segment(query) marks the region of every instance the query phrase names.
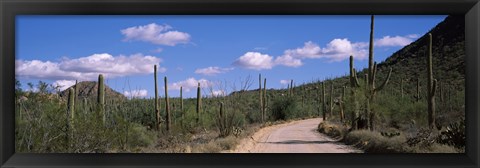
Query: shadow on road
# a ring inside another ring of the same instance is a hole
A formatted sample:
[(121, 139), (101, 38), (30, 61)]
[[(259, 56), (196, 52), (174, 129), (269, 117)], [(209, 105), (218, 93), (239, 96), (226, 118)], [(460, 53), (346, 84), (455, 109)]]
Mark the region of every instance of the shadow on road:
[(288, 141), (272, 142), (263, 142), (261, 143), (277, 144), (324, 144), (328, 143), (333, 144), (339, 144), (338, 142), (332, 141), (311, 141), (295, 140), (286, 140)]

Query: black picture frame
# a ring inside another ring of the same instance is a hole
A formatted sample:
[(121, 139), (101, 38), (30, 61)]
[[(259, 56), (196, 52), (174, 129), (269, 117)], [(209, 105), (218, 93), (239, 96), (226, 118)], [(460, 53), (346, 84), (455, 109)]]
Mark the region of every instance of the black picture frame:
[[(468, 168), (479, 167), (479, 98), (479, 48), (480, 4), (478, 0), (107, 0), (103, 1), (95, 0), (0, 0), (0, 17), (1, 21), (0, 42), (0, 151), (0, 167), (116, 167), (120, 166), (135, 167), (255, 167), (457, 167)], [(14, 100), (15, 58), (15, 15), (31, 15), (157, 15), (279, 15), (311, 15), (324, 14), (347, 15), (358, 14), (400, 14), (404, 15), (443, 14), (465, 15), (466, 59), (466, 128), (467, 137), (465, 154), (19, 154), (15, 153), (14, 132)]]

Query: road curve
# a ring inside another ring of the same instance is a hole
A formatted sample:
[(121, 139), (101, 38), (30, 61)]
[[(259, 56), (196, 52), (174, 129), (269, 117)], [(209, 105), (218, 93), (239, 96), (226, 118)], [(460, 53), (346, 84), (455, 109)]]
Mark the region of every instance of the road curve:
[(316, 131), (318, 124), (323, 120), (320, 118), (313, 118), (315, 119), (310, 119), (295, 121), (289, 123), (271, 126), (263, 128), (258, 131), (251, 137), (242, 140), (236, 149), (228, 152), (237, 153), (359, 153), (362, 151), (357, 150), (350, 146), (345, 145)]

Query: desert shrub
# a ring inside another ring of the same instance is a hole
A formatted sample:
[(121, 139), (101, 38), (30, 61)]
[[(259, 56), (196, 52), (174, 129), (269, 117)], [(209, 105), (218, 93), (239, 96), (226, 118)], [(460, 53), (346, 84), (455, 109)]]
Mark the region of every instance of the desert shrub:
[(318, 129), (317, 130), (321, 133), (323, 133), (331, 137), (336, 138), (342, 139), (348, 131), (348, 129), (347, 128), (340, 125), (334, 124), (330, 124), (329, 122), (323, 121), (318, 125)]
[(466, 120), (462, 119), (458, 122), (456, 122), (449, 124), (450, 125), (446, 127), (446, 130), (440, 132), (440, 134), (437, 138), (437, 142), (443, 144), (454, 146), (458, 148), (464, 148), (465, 146), (466, 139), (465, 130), (465, 121)]
[(236, 137), (232, 136), (227, 136), (229, 137), (220, 138), (216, 139), (215, 142), (222, 150), (228, 150), (233, 149), (238, 143), (238, 139), (237, 141)]
[(15, 107), (16, 115), (16, 133), (15, 137), (16, 141), (16, 152), (22, 153), (23, 152), (41, 153), (48, 152), (66, 152), (68, 149), (68, 137), (66, 117), (66, 104), (55, 98), (50, 98), (50, 96), (44, 93), (29, 93), (27, 96), (27, 100), (18, 102)]
[(271, 106), (271, 118), (276, 121), (277, 120), (284, 120), (297, 117), (297, 114), (295, 113), (297, 110), (297, 103), (294, 99), (293, 97), (287, 96), (283, 96), (275, 99), (274, 100)]
[(374, 132), (366, 130), (357, 130), (351, 132), (345, 136), (344, 142), (348, 145), (353, 145), (363, 150), (368, 153), (404, 153), (412, 152), (412, 149), (405, 145), (406, 138), (402, 135), (389, 138), (383, 136), (378, 132)]
[(458, 149), (452, 146), (441, 144), (435, 143), (427, 147), (423, 147), (417, 146), (413, 147), (413, 149), (412, 149), (414, 153), (463, 153), (465, 152), (461, 150), (463, 149)]
[(156, 136), (155, 132), (149, 131), (144, 127), (141, 125), (135, 123), (130, 125), (131, 128), (128, 131), (128, 137), (129, 141), (127, 141), (128, 145), (134, 147), (145, 147), (150, 145), (154, 143), (156, 138)]

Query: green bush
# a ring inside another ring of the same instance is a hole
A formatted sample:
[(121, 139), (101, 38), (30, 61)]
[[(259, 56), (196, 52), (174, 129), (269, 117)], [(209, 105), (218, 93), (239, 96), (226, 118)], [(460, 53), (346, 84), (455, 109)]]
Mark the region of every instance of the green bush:
[(271, 108), (271, 118), (276, 121), (277, 120), (285, 120), (297, 117), (298, 115), (296, 114), (297, 110), (297, 103), (294, 99), (293, 97), (287, 96), (283, 96), (275, 99), (273, 101)]

